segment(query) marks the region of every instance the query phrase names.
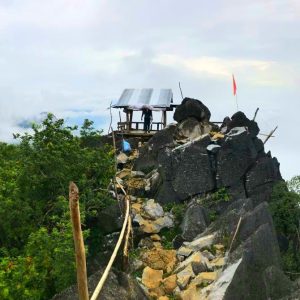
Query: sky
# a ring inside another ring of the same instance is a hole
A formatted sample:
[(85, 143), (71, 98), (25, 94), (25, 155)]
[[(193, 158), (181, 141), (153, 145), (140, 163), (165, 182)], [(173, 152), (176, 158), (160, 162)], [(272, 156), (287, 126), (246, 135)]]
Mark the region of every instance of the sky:
[[(239, 109), (252, 119), (256, 108), (260, 108), (257, 118), (262, 133), (268, 133), (278, 124), (278, 129), (265, 146), (278, 158), (283, 177), (287, 179), (300, 174), (299, 140), (300, 60), (300, 0), (213, 0), (209, 1), (201, 0), (151, 0), (53, 0), (49, 1), (31, 0), (0, 0), (0, 141), (12, 142), (12, 133), (23, 132), (26, 124), (32, 120), (38, 120), (48, 111), (70, 123), (80, 123), (85, 117), (93, 120), (97, 128), (107, 131), (110, 120), (108, 108), (111, 102), (117, 100), (125, 88), (172, 88), (175, 103), (180, 103), (181, 99), (178, 84), (180, 80), (184, 96), (199, 99), (211, 110), (213, 121), (222, 121), (225, 116), (231, 116), (236, 110), (235, 99), (232, 94), (232, 73), (236, 78)], [(113, 111), (113, 125), (115, 129), (119, 112)], [(172, 121), (171, 114), (168, 121)]]

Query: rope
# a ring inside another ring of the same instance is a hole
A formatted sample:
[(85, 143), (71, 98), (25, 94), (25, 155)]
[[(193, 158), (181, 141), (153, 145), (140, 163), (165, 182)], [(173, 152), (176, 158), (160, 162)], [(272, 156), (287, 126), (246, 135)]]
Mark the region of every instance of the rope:
[(126, 196), (126, 212), (124, 220), (123, 225), (118, 241), (114, 250), (109, 261), (105, 270), (97, 286), (91, 298), (91, 300), (96, 300), (98, 297), (108, 276), (110, 270), (116, 257), (118, 251), (121, 245), (122, 241), (124, 237), (125, 231), (128, 223), (129, 213), (129, 198), (130, 197)]

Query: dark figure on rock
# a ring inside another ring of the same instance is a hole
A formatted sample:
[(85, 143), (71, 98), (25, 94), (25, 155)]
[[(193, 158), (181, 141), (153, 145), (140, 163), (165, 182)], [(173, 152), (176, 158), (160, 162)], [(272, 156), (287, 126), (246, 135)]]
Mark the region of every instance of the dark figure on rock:
[(152, 111), (148, 108), (144, 108), (142, 113), (141, 120), (142, 120), (144, 116), (144, 131), (146, 132), (150, 132), (150, 124), (152, 120), (153, 116), (152, 118)]

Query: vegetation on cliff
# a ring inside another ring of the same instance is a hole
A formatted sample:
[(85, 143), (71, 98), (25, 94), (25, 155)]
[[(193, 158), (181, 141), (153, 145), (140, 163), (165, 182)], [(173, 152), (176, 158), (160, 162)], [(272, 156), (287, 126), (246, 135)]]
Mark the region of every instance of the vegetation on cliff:
[(75, 265), (72, 234), (69, 215), (68, 200), (68, 189), (69, 181), (75, 181), (80, 190), (80, 201), (85, 235), (90, 252), (96, 251), (97, 246), (92, 237), (98, 235), (97, 229), (89, 226), (100, 210), (112, 201), (109, 195), (101, 189), (106, 189), (114, 172), (114, 163), (112, 149), (108, 147), (99, 149), (94, 146), (94, 142), (102, 133), (93, 129), (93, 122), (86, 120), (81, 128), (79, 136), (77, 127), (70, 127), (65, 125), (63, 119), (57, 119), (50, 113), (41, 124), (32, 124), (33, 133), (18, 134), (14, 135), (20, 142), (14, 145), (0, 143), (0, 295), (0, 299), (48, 299), (54, 294), (75, 282)]

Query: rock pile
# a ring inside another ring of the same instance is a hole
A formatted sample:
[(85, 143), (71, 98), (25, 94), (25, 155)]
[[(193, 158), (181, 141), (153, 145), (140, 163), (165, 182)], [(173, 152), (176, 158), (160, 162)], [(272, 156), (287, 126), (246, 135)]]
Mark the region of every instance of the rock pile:
[[(145, 227), (144, 223), (140, 222), (140, 228), (147, 236), (140, 240), (139, 245), (135, 250), (138, 254), (131, 260), (131, 267), (134, 274), (140, 271), (141, 277), (137, 277), (143, 290), (149, 298), (164, 300), (171, 299), (175, 296), (179, 299), (187, 300), (192, 299), (207, 299), (215, 281), (217, 280), (225, 263), (225, 249), (224, 245), (214, 243), (215, 239), (215, 234), (211, 234), (203, 237), (199, 237), (189, 242), (184, 242), (179, 249), (166, 249), (163, 243), (165, 237), (158, 234), (159, 230), (154, 226)], [(153, 224), (162, 217), (168, 215), (173, 220), (170, 227), (175, 225), (174, 216), (170, 213), (166, 213), (161, 206), (152, 199), (151, 199), (142, 204), (137, 202), (132, 205), (135, 217), (140, 216), (144, 217)]]

